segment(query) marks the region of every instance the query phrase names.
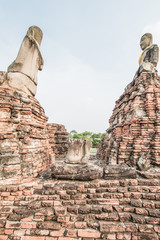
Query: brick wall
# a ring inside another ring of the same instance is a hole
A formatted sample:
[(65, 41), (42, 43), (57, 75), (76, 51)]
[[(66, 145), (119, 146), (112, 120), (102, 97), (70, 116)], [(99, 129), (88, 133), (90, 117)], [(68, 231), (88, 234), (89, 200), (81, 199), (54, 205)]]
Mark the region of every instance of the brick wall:
[(56, 181), (54, 180), (46, 181), (38, 179), (29, 183), (18, 185), (10, 185), (0, 182), (0, 239), (15, 240), (66, 240), (79, 239), (83, 240), (106, 239), (112, 240), (121, 239), (131, 239), (136, 240), (141, 239), (160, 240), (160, 179), (144, 179), (106, 180), (98, 180), (90, 182)]
[(61, 124), (60, 124), (51, 123), (47, 124), (48, 133), (49, 137), (49, 142), (52, 148), (56, 158), (64, 158), (66, 156), (68, 149), (68, 133), (65, 128), (65, 126)]
[(11, 178), (12, 176), (12, 180), (17, 182), (24, 178), (28, 179), (29, 176), (35, 177), (42, 170), (46, 169), (54, 160), (54, 154), (49, 143), (46, 125), (48, 118), (46, 117), (43, 109), (39, 103), (35, 98), (19, 92), (12, 90), (0, 88), (0, 179)]

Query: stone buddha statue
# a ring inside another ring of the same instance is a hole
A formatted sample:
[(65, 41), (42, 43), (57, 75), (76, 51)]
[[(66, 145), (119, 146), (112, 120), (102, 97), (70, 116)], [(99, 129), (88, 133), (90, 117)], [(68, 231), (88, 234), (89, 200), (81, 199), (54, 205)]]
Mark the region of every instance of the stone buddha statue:
[(38, 70), (42, 70), (43, 64), (43, 58), (42, 58), (40, 50), (40, 46), (42, 39), (43, 34), (40, 28), (36, 26), (31, 26), (28, 30), (26, 35), (22, 43), (16, 59), (14, 61), (8, 68), (6, 78), (7, 79), (3, 82), (2, 87), (4, 87), (14, 89), (25, 93), (32, 96), (35, 96), (37, 87), (37, 74)]
[(135, 75), (134, 79), (138, 77), (142, 72), (153, 72), (151, 73), (157, 72), (156, 68), (159, 58), (159, 49), (157, 45), (156, 44), (152, 44), (152, 34), (150, 33), (145, 33), (141, 38), (140, 42), (140, 46), (143, 52), (142, 53), (139, 59), (139, 67)]

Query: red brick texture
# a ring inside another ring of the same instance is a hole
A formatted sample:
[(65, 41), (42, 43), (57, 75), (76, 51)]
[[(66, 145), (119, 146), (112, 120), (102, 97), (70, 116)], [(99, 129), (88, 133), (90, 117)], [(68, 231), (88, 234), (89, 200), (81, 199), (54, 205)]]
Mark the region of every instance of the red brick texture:
[(52, 148), (56, 158), (64, 158), (66, 156), (68, 149), (68, 132), (66, 130), (64, 125), (52, 123), (48, 123), (47, 126), (48, 133), (49, 137), (49, 142)]
[(28, 177), (33, 177), (37, 176), (40, 171), (46, 169), (54, 160), (54, 154), (52, 149), (49, 143), (49, 138), (47, 134), (47, 128), (46, 126), (48, 118), (46, 117), (43, 109), (39, 103), (35, 98), (19, 92), (7, 89), (0, 88), (0, 179), (12, 178), (12, 180), (18, 182), (22, 179), (28, 179)]
[(79, 239), (83, 240), (114, 239), (149, 239), (156, 240), (160, 239), (160, 180), (156, 179), (142, 179), (108, 180), (98, 180), (91, 182), (84, 182), (62, 181), (48, 180), (46, 181), (38, 179), (29, 183), (14, 185), (7, 185), (0, 183), (0, 239), (15, 240), (66, 240)]
[(107, 131), (107, 135), (105, 141), (102, 142), (99, 149), (99, 158), (104, 159), (108, 163), (113, 162), (119, 164), (127, 163), (132, 166), (136, 166), (137, 162), (140, 157), (144, 157), (146, 159), (150, 159), (152, 165), (160, 166), (160, 77), (156, 75), (149, 73), (143, 73), (134, 81), (136, 82), (129, 85), (124, 92), (116, 103), (113, 113), (109, 121), (110, 125), (109, 129)]

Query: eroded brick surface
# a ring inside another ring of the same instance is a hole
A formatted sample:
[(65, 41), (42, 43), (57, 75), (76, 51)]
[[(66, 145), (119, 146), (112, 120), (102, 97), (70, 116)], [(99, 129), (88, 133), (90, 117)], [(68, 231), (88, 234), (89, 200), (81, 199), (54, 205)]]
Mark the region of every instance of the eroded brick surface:
[(49, 137), (49, 142), (55, 154), (55, 157), (58, 158), (64, 158), (66, 156), (68, 149), (68, 134), (66, 130), (64, 125), (52, 123), (48, 123), (47, 125), (47, 129)]
[[(4, 184), (0, 184), (0, 239), (41, 240), (55, 239), (59, 240), (74, 239), (83, 239), (81, 240), (98, 239), (160, 239), (160, 199), (152, 196), (160, 196), (160, 180), (156, 179), (137, 179), (113, 180), (97, 180), (93, 182), (79, 182), (67, 181), (45, 180), (35, 179), (34, 181), (17, 185)], [(84, 205), (82, 201), (85, 201)]]
[(22, 179), (28, 179), (28, 177), (33, 177), (37, 176), (40, 171), (46, 169), (54, 160), (54, 154), (52, 149), (49, 143), (49, 139), (46, 126), (48, 118), (46, 117), (43, 109), (39, 103), (35, 98), (19, 92), (12, 90), (0, 88), (0, 179), (12, 178), (12, 180), (18, 183)]
[(104, 159), (108, 163), (114, 163), (121, 164), (126, 163), (132, 166), (137, 167), (137, 163), (140, 158), (151, 161), (151, 164), (154, 165), (160, 166), (160, 77), (154, 74), (150, 73), (142, 73), (135, 81), (135, 82), (128, 85), (124, 92), (117, 101), (111, 117), (109, 121), (110, 126), (107, 132), (106, 139), (103, 141), (101, 143), (98, 154), (100, 159)]

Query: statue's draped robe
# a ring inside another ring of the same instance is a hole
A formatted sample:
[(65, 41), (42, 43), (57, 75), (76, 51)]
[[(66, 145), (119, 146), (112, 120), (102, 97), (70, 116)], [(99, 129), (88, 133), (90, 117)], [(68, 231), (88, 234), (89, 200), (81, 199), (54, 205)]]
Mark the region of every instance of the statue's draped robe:
[(19, 72), (24, 74), (30, 78), (34, 83), (36, 86), (37, 84), (37, 72), (42, 69), (43, 61), (42, 57), (40, 52), (38, 43), (33, 39), (28, 36), (26, 36), (23, 41), (20, 48), (19, 52), (16, 59), (8, 68), (8, 72)]
[(157, 45), (155, 44), (153, 44), (151, 45), (144, 50), (140, 57), (139, 62), (140, 67), (139, 68), (139, 74), (144, 71), (147, 72), (154, 72), (156, 71), (156, 67), (159, 59), (159, 49)]

